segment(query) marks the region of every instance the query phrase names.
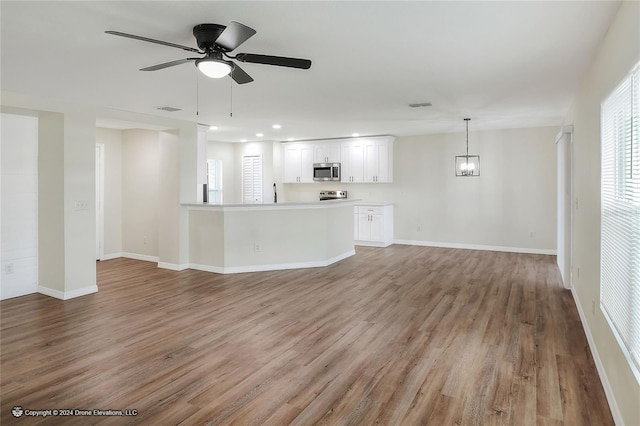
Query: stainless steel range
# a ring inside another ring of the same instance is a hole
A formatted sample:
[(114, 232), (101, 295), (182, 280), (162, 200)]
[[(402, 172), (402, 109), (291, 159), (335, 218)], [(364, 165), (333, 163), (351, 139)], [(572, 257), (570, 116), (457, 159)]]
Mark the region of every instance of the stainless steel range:
[(347, 191), (321, 191), (320, 194), (320, 198), (319, 196), (320, 201), (330, 200), (343, 199), (347, 199)]

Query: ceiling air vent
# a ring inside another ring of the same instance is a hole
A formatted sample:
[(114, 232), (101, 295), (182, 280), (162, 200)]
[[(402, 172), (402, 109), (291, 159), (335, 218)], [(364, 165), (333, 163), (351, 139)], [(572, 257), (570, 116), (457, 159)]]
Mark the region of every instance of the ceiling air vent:
[(409, 107), (413, 108), (428, 107), (432, 106), (432, 103), (430, 102), (425, 102), (423, 103), (419, 103), (409, 104)]
[(155, 109), (170, 112), (174, 112), (179, 111), (182, 109), (169, 106), (162, 106), (158, 107), (155, 107)]

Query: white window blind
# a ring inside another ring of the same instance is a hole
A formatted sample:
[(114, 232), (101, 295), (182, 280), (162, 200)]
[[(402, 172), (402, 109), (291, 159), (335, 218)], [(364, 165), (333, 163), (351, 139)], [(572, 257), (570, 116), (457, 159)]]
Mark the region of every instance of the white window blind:
[(254, 156), (243, 156), (242, 170), (243, 172), (242, 179), (243, 203), (252, 204), (262, 203), (262, 158), (259, 154)]
[(222, 160), (213, 159), (209, 159), (207, 162), (207, 173), (208, 183), (209, 199), (209, 203), (222, 204), (223, 200), (222, 173)]
[(640, 146), (638, 137), (640, 117), (640, 62), (624, 80), (602, 104), (601, 117), (602, 154), (601, 177), (601, 307), (631, 365), (637, 380), (640, 382)]

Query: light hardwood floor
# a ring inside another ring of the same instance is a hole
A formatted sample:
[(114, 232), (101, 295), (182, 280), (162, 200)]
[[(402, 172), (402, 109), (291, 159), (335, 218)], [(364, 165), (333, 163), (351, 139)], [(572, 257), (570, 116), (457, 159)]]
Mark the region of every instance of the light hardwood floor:
[[(1, 424), (229, 424), (496, 425), (612, 425), (613, 421), (570, 293), (561, 287), (554, 257), (548, 256), (393, 245), (385, 249), (358, 247), (356, 256), (325, 268), (227, 275), (193, 271), (174, 272), (157, 268), (155, 264), (121, 258), (97, 263), (99, 293), (63, 302), (43, 295), (31, 295), (1, 302)], [(137, 410), (137, 417), (49, 417), (45, 419), (15, 419), (10, 412), (15, 405), (27, 409)]]

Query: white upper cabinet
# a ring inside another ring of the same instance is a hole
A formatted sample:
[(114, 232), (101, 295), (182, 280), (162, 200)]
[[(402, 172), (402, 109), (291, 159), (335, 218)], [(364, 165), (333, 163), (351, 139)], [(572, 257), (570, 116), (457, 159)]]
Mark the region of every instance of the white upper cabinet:
[(341, 183), (387, 183), (393, 181), (393, 143), (395, 138), (391, 136), (377, 136), (371, 137), (340, 139), (325, 141), (315, 141), (284, 143), (284, 169), (283, 178), (285, 183), (306, 183), (313, 182), (313, 163), (341, 163)]
[(356, 139), (341, 143), (341, 182), (346, 183), (360, 183), (364, 181), (364, 145), (362, 140)]
[(362, 182), (375, 183), (388, 183), (393, 181), (393, 145), (394, 137), (388, 136), (381, 136), (379, 137), (359, 138), (346, 141), (342, 143), (341, 156), (342, 154), (342, 177), (341, 181), (345, 183), (358, 183)]
[(305, 143), (288, 143), (284, 145), (284, 164), (283, 183), (309, 183), (313, 182), (313, 145)]
[(341, 161), (340, 142), (336, 141), (328, 141), (326, 142), (322, 142), (314, 143), (314, 163), (338, 163)]
[(393, 138), (389, 137), (377, 137), (365, 139), (364, 146), (364, 181), (378, 183), (393, 182)]

